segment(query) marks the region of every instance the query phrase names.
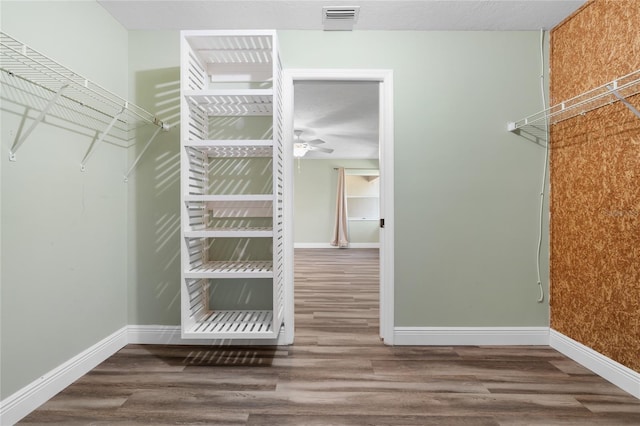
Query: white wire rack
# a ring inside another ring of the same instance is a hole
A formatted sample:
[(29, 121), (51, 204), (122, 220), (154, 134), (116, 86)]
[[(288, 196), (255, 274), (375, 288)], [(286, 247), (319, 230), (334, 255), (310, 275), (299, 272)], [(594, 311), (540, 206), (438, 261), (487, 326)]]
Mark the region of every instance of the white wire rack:
[(14, 143), (10, 151), (10, 157), (14, 162), (16, 152), (36, 126), (49, 114), (93, 130), (100, 135), (82, 161), (82, 170), (96, 146), (107, 136), (123, 141), (128, 141), (132, 138), (129, 132), (144, 125), (153, 124), (164, 130), (169, 128), (151, 113), (102, 87), (5, 33), (0, 31), (0, 66), (3, 87), (20, 94), (20, 100), (33, 103), (35, 97), (37, 105), (27, 105), (37, 108), (41, 113)]
[(583, 93), (577, 96), (515, 122), (508, 123), (508, 130), (513, 132), (521, 130), (527, 133), (539, 136), (546, 135), (547, 126), (552, 125), (602, 107), (619, 101), (625, 104), (634, 114), (640, 118), (640, 112), (626, 99), (640, 92), (640, 69), (594, 89)]

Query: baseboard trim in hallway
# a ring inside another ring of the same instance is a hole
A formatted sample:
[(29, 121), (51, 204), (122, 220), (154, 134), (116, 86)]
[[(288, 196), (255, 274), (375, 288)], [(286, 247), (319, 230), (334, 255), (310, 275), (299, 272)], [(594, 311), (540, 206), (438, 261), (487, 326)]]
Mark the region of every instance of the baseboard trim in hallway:
[(394, 327), (394, 344), (399, 345), (432, 346), (465, 346), (472, 345), (476, 346), (499, 345), (549, 345), (549, 327), (544, 327)]

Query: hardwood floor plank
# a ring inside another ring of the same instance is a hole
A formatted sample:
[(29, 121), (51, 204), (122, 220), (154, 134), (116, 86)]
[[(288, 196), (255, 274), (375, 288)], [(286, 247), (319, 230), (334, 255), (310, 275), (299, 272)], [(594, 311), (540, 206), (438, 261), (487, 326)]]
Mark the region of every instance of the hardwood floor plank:
[(613, 426), (640, 425), (640, 401), (549, 347), (540, 346), (388, 347), (379, 339), (378, 252), (374, 249), (296, 249), (295, 285), (296, 333), (295, 344), (290, 347), (128, 345), (25, 418), (20, 425), (158, 425), (181, 424), (216, 425), (450, 425), (454, 426), (593, 425)]
[(475, 416), (416, 416), (402, 415), (398, 416), (344, 415), (326, 415), (319, 417), (315, 416), (295, 415), (250, 415), (248, 425), (255, 426), (275, 425), (286, 426), (325, 426), (329, 425), (338, 426), (360, 426), (364, 425), (377, 426), (415, 426), (419, 425), (424, 426), (499, 426), (499, 423), (491, 417)]
[(464, 380), (438, 379), (427, 381), (407, 381), (395, 376), (392, 380), (381, 380), (378, 376), (372, 375), (364, 378), (359, 374), (354, 374), (350, 379), (339, 379), (314, 381), (313, 378), (297, 376), (288, 380), (281, 380), (277, 387), (277, 391), (288, 392), (410, 392), (445, 393), (491, 393), (484, 385), (468, 378)]
[(634, 416), (639, 420), (638, 424), (640, 424), (640, 404), (638, 404), (638, 400), (628, 395), (592, 395), (581, 395), (577, 397), (580, 402), (591, 411), (595, 413), (627, 413)]
[(537, 376), (531, 377), (517, 378), (501, 376), (495, 376), (489, 380), (485, 379), (481, 381), (492, 393), (547, 394), (569, 394), (578, 398), (583, 395), (620, 395), (629, 396), (625, 392), (608, 382), (603, 381), (600, 377), (589, 376), (583, 377), (543, 377)]
[(433, 360), (429, 362), (424, 362), (420, 360), (404, 360), (400, 363), (396, 361), (382, 361), (376, 360), (372, 361), (374, 371), (379, 375), (390, 374), (406, 374), (429, 376), (434, 374), (443, 375), (451, 374), (456, 375), (472, 375), (478, 377), (492, 377), (496, 375), (507, 376), (518, 376), (529, 377), (533, 375), (537, 377), (543, 376), (563, 377), (567, 374), (562, 372), (546, 361), (522, 361), (502, 359), (500, 360), (463, 360), (451, 361)]

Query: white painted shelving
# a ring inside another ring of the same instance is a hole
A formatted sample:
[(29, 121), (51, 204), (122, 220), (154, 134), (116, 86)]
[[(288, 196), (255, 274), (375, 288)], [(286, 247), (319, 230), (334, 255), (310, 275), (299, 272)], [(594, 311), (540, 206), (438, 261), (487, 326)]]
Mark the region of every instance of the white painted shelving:
[[(283, 324), (284, 307), (283, 238), (283, 162), (281, 106), (281, 71), (275, 31), (182, 31), (181, 36), (181, 123), (182, 289), (182, 337), (192, 339), (273, 339), (277, 337)], [(217, 139), (221, 130), (211, 118), (249, 118), (258, 116), (271, 117), (269, 132), (272, 138), (248, 139), (243, 135), (227, 134), (224, 139)], [(270, 309), (245, 308), (241, 299), (231, 300), (238, 305), (229, 309), (229, 297), (212, 290), (223, 283), (235, 287), (269, 285), (271, 293)], [(224, 298), (223, 307), (219, 307), (218, 297)]]

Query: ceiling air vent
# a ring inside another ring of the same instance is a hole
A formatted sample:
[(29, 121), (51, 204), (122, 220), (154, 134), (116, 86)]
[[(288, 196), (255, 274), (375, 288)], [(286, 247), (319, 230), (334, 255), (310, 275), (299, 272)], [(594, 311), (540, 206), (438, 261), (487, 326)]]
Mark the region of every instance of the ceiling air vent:
[(353, 24), (357, 22), (359, 14), (359, 6), (325, 6), (323, 9), (323, 18), (324, 30), (329, 31), (349, 31), (353, 30)]

